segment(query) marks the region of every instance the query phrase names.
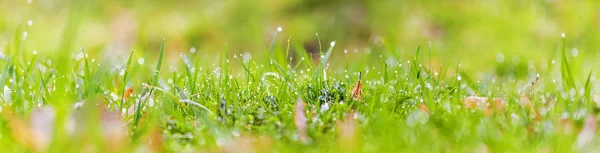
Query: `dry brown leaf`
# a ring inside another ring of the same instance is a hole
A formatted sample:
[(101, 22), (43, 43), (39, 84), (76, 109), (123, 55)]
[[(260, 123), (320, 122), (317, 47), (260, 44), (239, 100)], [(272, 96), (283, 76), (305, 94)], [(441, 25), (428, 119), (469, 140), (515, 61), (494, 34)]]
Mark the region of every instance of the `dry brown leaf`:
[(505, 102), (503, 99), (499, 98), (495, 98), (491, 99), (486, 97), (470, 96), (469, 97), (465, 97), (462, 101), (466, 109), (467, 108), (482, 108), (495, 107), (499, 107), (505, 104)]
[(143, 136), (142, 140), (143, 143), (138, 147), (136, 152), (143, 152), (156, 153), (160, 153), (165, 152), (164, 147), (164, 140), (161, 132), (160, 127), (156, 126), (154, 127), (150, 127), (150, 128), (147, 133)]
[(352, 90), (351, 93), (351, 99), (354, 99), (360, 101), (362, 98), (362, 86), (361, 79), (362, 73), (359, 72), (358, 78), (359, 78), (356, 84)]
[(233, 141), (232, 141), (224, 146), (223, 149), (225, 152), (238, 153), (256, 153), (267, 152), (272, 148), (273, 144), (273, 142), (269, 137), (265, 136), (264, 136), (243, 135), (238, 137), (234, 137)]
[(422, 103), (418, 105), (419, 109), (423, 112), (429, 114), (429, 112), (430, 112), (428, 107)]
[(15, 138), (16, 142), (21, 145), (25, 147), (31, 151), (38, 151), (42, 150), (40, 148), (42, 145), (40, 141), (37, 137), (32, 131), (31, 133), (31, 127), (24, 119), (19, 117), (14, 113), (10, 107), (11, 106), (5, 106), (3, 109), (2, 114), (3, 118), (5, 118), (9, 127), (11, 131), (12, 137)]
[(486, 115), (490, 115), (494, 113), (495, 112), (504, 112), (505, 102), (503, 99), (499, 98), (493, 98), (491, 99), (486, 97), (470, 96), (462, 99), (462, 102), (465, 108), (470, 109), (483, 109)]
[(597, 120), (595, 115), (591, 114), (586, 117), (583, 129), (581, 131), (578, 135), (576, 143), (578, 148), (582, 148), (591, 143), (596, 133), (597, 125)]
[(304, 109), (305, 105), (301, 98), (299, 98), (296, 103), (295, 108), (294, 117), (295, 125), (299, 134), (300, 138), (300, 140), (304, 143), (308, 143), (309, 139), (306, 129), (307, 127), (307, 120)]
[(572, 131), (576, 131), (575, 123), (569, 119), (565, 117), (558, 119), (558, 131), (559, 131), (566, 135), (570, 135), (574, 132)]
[(125, 96), (125, 99), (128, 100), (131, 95), (133, 91), (133, 87), (131, 87), (127, 89), (124, 96)]
[(532, 103), (529, 97), (523, 95), (520, 97), (520, 101), (522, 105), (524, 105), (525, 108), (528, 109), (530, 114), (529, 115), (533, 116), (533, 117), (535, 121), (539, 121), (541, 120), (541, 116), (535, 109), (535, 108)]
[(360, 149), (355, 148), (359, 146), (359, 142), (358, 129), (358, 124), (355, 118), (354, 117), (355, 113), (351, 111), (345, 115), (345, 119), (342, 121), (338, 121), (336, 124), (339, 133), (339, 142), (340, 152), (344, 152), (348, 153), (355, 152), (359, 152)]

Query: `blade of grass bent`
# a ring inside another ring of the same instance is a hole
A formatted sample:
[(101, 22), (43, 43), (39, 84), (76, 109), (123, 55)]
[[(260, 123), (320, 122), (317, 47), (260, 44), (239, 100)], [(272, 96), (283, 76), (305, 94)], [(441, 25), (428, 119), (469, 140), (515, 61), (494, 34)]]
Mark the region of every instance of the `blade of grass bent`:
[[(156, 85), (158, 82), (159, 76), (163, 58), (164, 52), (165, 39), (163, 39), (162, 44), (161, 42), (159, 57), (158, 61), (154, 74), (152, 81), (152, 86), (156, 86)], [(142, 99), (138, 100), (138, 106), (135, 113), (134, 123), (134, 127), (137, 127), (139, 120), (141, 117), (141, 108), (143, 108), (143, 104), (150, 98), (146, 98), (143, 102)], [(147, 90), (148, 97), (149, 95), (150, 97), (153, 92), (154, 88), (151, 88)]]

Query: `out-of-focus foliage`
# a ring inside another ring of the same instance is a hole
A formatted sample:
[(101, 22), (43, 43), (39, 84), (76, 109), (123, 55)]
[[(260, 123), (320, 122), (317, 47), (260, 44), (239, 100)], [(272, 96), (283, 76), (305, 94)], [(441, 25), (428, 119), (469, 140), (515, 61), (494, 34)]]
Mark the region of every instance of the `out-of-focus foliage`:
[[(262, 53), (274, 39), (273, 34), (279, 26), (284, 29), (276, 41), (285, 42), (287, 37), (291, 37), (292, 49), (307, 50), (313, 53), (318, 52), (319, 47), (316, 32), (323, 43), (336, 40), (340, 48), (350, 51), (372, 52), (374, 57), (384, 54), (410, 55), (417, 45), (433, 45), (435, 63), (447, 63), (451, 58), (461, 61), (466, 69), (493, 69), (487, 66), (500, 60), (510, 64), (509, 68), (497, 67), (499, 74), (505, 74), (505, 70), (514, 67), (519, 69), (528, 68), (531, 63), (549, 63), (558, 48), (559, 37), (562, 32), (566, 33), (571, 47), (567, 50), (576, 50), (581, 57), (595, 58), (599, 49), (600, 33), (600, 5), (598, 1), (569, 1), (557, 0), (535, 1), (511, 1), (497, 0), (481, 1), (473, 0), (443, 1), (427, 0), (423, 1), (381, 0), (366, 1), (354, 0), (345, 1), (341, 0), (247, 0), (211, 1), (177, 0), (173, 1), (111, 0), (70, 1), (56, 0), (5, 0), (0, 3), (0, 43), (6, 43), (18, 32), (28, 31), (27, 45), (23, 46), (26, 50), (36, 49), (41, 52), (58, 52), (62, 39), (73, 39), (73, 45), (67, 48), (75, 50), (80, 46), (89, 46), (91, 52), (105, 51), (116, 52), (125, 57), (130, 50), (147, 50), (148, 46), (156, 46), (164, 36), (172, 42), (167, 45), (167, 52), (174, 52), (171, 57), (177, 58), (177, 52), (189, 51), (192, 47), (206, 55), (205, 60), (215, 61), (216, 54), (225, 50), (235, 53)], [(76, 31), (73, 37), (64, 37), (65, 28)], [(29, 19), (33, 22), (32, 26), (24, 28)], [(340, 50), (333, 54), (343, 54)]]

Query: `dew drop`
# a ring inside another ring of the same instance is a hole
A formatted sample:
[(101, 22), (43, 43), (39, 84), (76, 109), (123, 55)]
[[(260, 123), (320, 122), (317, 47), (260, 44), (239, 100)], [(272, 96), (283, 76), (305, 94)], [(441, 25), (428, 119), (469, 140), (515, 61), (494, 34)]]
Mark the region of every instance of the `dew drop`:
[(277, 27), (277, 31), (280, 32), (283, 30), (282, 27)]
[(331, 47), (335, 46), (336, 42), (334, 41), (333, 40), (330, 44), (330, 46), (333, 46)]
[(499, 63), (503, 63), (504, 61), (504, 55), (502, 53), (498, 53), (496, 57), (496, 61)]
[(82, 58), (84, 57), (83, 53), (79, 52), (81, 53), (79, 53), (75, 56), (75, 60), (78, 61)]
[(190, 52), (193, 53), (197, 52), (196, 51), (196, 49), (197, 48), (194, 47), (190, 48)]
[(144, 58), (140, 58), (139, 57), (138, 62), (139, 65), (143, 65), (145, 61)]
[(33, 22), (32, 20), (28, 20), (27, 23), (28, 26), (32, 26)]
[(252, 55), (248, 52), (244, 52), (242, 56), (242, 58), (244, 62), (248, 62), (252, 57)]
[(24, 41), (27, 37), (28, 35), (28, 33), (26, 30), (24, 33), (23, 31), (22, 38)]
[(571, 54), (573, 57), (577, 57), (578, 55), (578, 49), (577, 48), (573, 48), (571, 51)]

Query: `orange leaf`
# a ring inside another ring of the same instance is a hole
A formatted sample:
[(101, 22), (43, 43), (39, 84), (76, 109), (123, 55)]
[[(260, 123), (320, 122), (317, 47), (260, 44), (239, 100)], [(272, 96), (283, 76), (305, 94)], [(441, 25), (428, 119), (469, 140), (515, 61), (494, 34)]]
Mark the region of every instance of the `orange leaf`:
[(133, 91), (133, 87), (131, 87), (127, 89), (125, 93), (125, 99), (128, 100), (131, 95)]
[(529, 109), (530, 115), (533, 115), (534, 119), (537, 121), (541, 120), (541, 115), (537, 112), (533, 106), (533, 104), (531, 102), (530, 98), (526, 96), (521, 96), (520, 99), (521, 104), (525, 106), (525, 108)]
[(352, 90), (351, 93), (351, 98), (359, 101), (362, 99), (362, 91), (361, 74), (363, 74), (359, 72), (358, 78), (359, 78), (356, 84)]
[(503, 99), (499, 98), (491, 98), (474, 96), (470, 96), (462, 99), (462, 102), (465, 108), (472, 109), (482, 109), (484, 110), (486, 115), (490, 115), (495, 112), (498, 111), (503, 111), (504, 109), (505, 102)]
[(430, 111), (429, 110), (427, 106), (421, 103), (422, 104), (418, 104), (420, 105), (418, 106), (421, 111), (427, 113), (428, 115)]

